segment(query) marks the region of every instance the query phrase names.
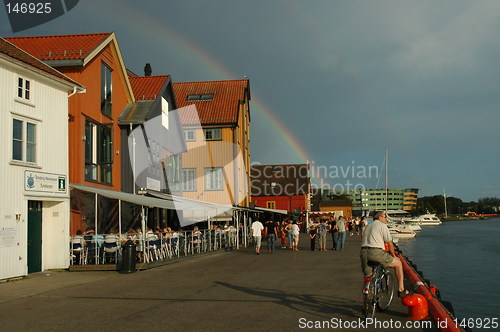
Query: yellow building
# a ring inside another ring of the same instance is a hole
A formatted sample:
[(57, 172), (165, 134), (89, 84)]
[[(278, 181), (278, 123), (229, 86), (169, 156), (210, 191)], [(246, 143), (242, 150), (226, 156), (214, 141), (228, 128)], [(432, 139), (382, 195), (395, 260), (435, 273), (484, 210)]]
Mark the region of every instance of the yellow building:
[(244, 206), (248, 208), (250, 201), (249, 185), (250, 163), (250, 87), (248, 78), (243, 80), (192, 82), (174, 83), (174, 91), (188, 152), (182, 154), (181, 177), (181, 189), (184, 197), (213, 203)]

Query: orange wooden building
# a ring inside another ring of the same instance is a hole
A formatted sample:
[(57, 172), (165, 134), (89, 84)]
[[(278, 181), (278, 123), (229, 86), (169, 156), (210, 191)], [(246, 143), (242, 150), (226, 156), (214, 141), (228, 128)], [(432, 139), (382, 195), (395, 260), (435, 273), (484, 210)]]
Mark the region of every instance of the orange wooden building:
[[(118, 125), (118, 118), (127, 104), (131, 104), (135, 101), (116, 37), (114, 33), (90, 34), (5, 38), (10, 42), (68, 76), (86, 87), (86, 93), (73, 96), (69, 101), (69, 179), (70, 183), (121, 191), (120, 129)], [(92, 208), (87, 203), (85, 211), (80, 208), (75, 208), (72, 202), (71, 225), (71, 234), (89, 227), (90, 219), (94, 219)]]

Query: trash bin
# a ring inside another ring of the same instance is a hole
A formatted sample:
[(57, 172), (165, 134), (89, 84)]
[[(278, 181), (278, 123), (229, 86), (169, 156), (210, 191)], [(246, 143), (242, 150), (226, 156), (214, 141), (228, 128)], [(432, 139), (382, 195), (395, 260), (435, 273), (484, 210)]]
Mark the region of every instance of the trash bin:
[(128, 240), (122, 247), (122, 262), (121, 266), (120, 273), (131, 273), (136, 272), (136, 244), (135, 244), (130, 240)]

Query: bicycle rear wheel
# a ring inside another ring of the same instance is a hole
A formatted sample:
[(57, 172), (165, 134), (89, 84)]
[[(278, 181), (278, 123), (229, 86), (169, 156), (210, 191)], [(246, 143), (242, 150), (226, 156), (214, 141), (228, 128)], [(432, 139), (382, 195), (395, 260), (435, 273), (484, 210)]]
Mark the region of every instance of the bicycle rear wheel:
[(385, 311), (389, 306), (392, 301), (394, 293), (394, 280), (390, 272), (386, 271), (381, 277), (378, 284), (379, 285), (377, 295), (378, 297), (377, 306), (380, 311)]
[(369, 284), (368, 290), (368, 294), (363, 294), (364, 303), (363, 304), (363, 313), (366, 319), (367, 318), (373, 318), (375, 313), (376, 307), (376, 299), (377, 297), (375, 283), (375, 277)]

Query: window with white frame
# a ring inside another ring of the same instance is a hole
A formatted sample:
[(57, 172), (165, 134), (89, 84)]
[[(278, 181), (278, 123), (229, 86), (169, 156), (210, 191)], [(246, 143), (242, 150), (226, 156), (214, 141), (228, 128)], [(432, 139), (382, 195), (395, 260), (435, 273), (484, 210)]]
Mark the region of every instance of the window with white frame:
[(168, 130), (169, 128), (169, 107), (168, 102), (165, 98), (161, 97), (162, 118), (162, 126), (166, 129)]
[(95, 123), (87, 119), (85, 125), (85, 180), (96, 181), (107, 184), (111, 184), (112, 182), (113, 149), (112, 138), (112, 130), (111, 125)]
[(182, 179), (182, 190), (185, 191), (196, 191), (196, 180), (195, 182), (196, 176), (196, 169), (183, 169), (181, 173)]
[(110, 68), (102, 62), (101, 67), (101, 112), (107, 116), (112, 118), (112, 72)]
[(222, 128), (210, 128), (204, 130), (205, 136), (205, 140), (209, 141), (210, 140), (222, 140), (221, 129)]
[(37, 163), (37, 135), (36, 124), (32, 122), (25, 121), (18, 119), (13, 119), (12, 151), (12, 160), (33, 163)]
[(205, 168), (205, 172), (204, 176), (205, 180), (205, 189), (208, 190), (223, 190), (223, 183), (222, 168), (220, 167), (215, 167), (213, 168)]
[(187, 129), (183, 131), (184, 136), (184, 140), (187, 141), (195, 141), (195, 130), (193, 129)]
[(17, 96), (22, 99), (29, 100), (31, 100), (31, 81), (23, 78), (22, 77), (18, 77), (18, 83)]

